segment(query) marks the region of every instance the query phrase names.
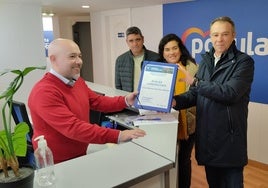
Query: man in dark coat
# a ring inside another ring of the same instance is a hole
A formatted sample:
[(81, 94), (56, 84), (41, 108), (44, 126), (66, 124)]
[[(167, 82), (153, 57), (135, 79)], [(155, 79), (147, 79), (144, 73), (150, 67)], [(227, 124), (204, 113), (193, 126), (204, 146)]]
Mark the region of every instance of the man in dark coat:
[(204, 165), (207, 179), (210, 188), (243, 188), (243, 170), (248, 161), (247, 152), (247, 128), (248, 106), (254, 73), (254, 61), (251, 57), (237, 49), (235, 43), (235, 26), (233, 21), (228, 17), (219, 17), (212, 21), (210, 28), (210, 35), (213, 47), (210, 51), (202, 55), (202, 60), (200, 63), (199, 70), (194, 78), (184, 70), (186, 75), (185, 81), (192, 85), (188, 93), (176, 96), (173, 104), (175, 109), (181, 109), (196, 105), (197, 112), (196, 116), (197, 120), (196, 133), (196, 158), (199, 165)]

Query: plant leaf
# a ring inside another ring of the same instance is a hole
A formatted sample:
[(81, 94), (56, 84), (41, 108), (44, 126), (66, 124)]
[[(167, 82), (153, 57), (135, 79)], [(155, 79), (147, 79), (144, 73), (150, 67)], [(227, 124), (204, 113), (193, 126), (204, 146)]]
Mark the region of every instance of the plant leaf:
[(27, 123), (23, 122), (20, 123), (16, 125), (14, 133), (12, 138), (13, 142), (13, 144), (16, 156), (26, 156), (27, 148), (27, 141), (26, 137), (28, 132), (29, 132), (29, 127)]
[(41, 66), (39, 67), (26, 67), (22, 72), (23, 76), (27, 75), (28, 73), (36, 69), (41, 69), (42, 70), (46, 68), (46, 66)]
[(10, 96), (14, 94), (14, 90), (13, 83), (12, 81), (9, 86), (6, 90), (1, 93), (0, 98), (1, 99), (6, 97), (6, 99), (9, 95)]
[(5, 70), (0, 72), (0, 76), (1, 76), (8, 73), (12, 71), (12, 69), (3, 69)]
[[(16, 156), (22, 156), (22, 157), (26, 156), (27, 148), (27, 141), (26, 137), (28, 132), (29, 132), (29, 127), (27, 123), (23, 122), (20, 123), (16, 125), (12, 138), (13, 145), (15, 152)], [(0, 135), (7, 145), (7, 140), (6, 133), (3, 129), (1, 132), (0, 130)], [(4, 150), (5, 153), (5, 148), (2, 148), (4, 147), (0, 145), (0, 148)]]
[(4, 69), (4, 70), (0, 72), (0, 76), (1, 76), (10, 72), (15, 73), (13, 74), (18, 74), (23, 73), (24, 76), (30, 72), (36, 69), (38, 69), (42, 70), (46, 69), (46, 66), (41, 66), (37, 67), (33, 66), (34, 67), (26, 67), (23, 71), (16, 69)]
[(22, 71), (20, 70), (13, 70), (9, 71), (15, 74), (19, 74), (18, 75), (22, 73)]

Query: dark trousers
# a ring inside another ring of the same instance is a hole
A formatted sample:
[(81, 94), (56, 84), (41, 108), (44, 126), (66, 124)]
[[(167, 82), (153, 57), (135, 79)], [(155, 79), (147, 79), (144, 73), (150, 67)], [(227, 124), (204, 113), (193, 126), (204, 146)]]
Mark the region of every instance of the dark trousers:
[(215, 167), (205, 166), (206, 175), (207, 181), (209, 185), (209, 188), (243, 188), (243, 171), (244, 167), (235, 167), (227, 168)]
[(179, 188), (190, 188), (191, 180), (191, 170), (192, 172), (191, 165), (191, 155), (195, 140), (195, 134), (191, 134), (187, 140), (179, 140), (179, 144), (178, 163), (178, 184)]

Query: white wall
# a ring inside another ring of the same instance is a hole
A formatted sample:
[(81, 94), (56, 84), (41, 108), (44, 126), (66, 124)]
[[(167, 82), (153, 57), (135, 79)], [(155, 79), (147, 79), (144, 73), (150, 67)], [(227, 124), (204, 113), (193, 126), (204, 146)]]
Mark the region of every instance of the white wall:
[[(106, 11), (92, 14), (91, 17), (91, 32), (95, 32), (92, 35), (93, 66), (94, 82), (103, 84), (109, 86), (114, 87), (114, 71), (110, 71), (115, 69), (115, 61), (116, 57), (127, 50), (128, 50), (125, 40), (125, 38), (118, 37), (118, 33), (124, 33), (126, 29), (130, 24), (130, 9), (122, 9), (120, 10)], [(95, 19), (92, 18), (93, 16)]]
[(68, 17), (54, 16), (53, 19), (53, 28), (54, 38), (62, 38), (73, 39), (72, 32), (72, 26), (77, 22), (88, 22), (90, 21), (90, 17), (89, 15), (87, 16), (66, 16)]
[[(43, 32), (41, 12), (41, 6), (37, 4), (15, 3), (1, 2), (0, 13), (0, 21), (1, 25), (0, 34), (1, 47), (0, 54), (1, 59), (0, 62), (0, 72), (7, 68), (17, 69), (21, 69), (27, 66), (42, 66), (46, 65), (45, 55), (45, 51), (43, 39)], [(24, 82), (22, 86), (14, 98), (27, 104), (27, 100), (30, 90), (35, 82), (40, 79), (44, 71), (39, 70), (32, 72), (26, 77)], [(0, 76), (0, 92), (4, 91), (9, 83), (12, 76), (11, 75), (7, 76)], [(0, 123), (2, 123), (2, 117)]]
[(264, 104), (256, 103), (249, 103), (249, 107), (248, 128), (248, 154), (250, 159), (261, 162), (267, 164), (268, 164), (268, 149), (267, 145), (268, 141), (268, 105)]
[(161, 4), (156, 6), (144, 7), (139, 8), (127, 9), (114, 10), (99, 12), (95, 12), (91, 14), (91, 28), (92, 36), (93, 56), (94, 78), (94, 82), (112, 87), (114, 87), (114, 68), (116, 57), (124, 52), (128, 50), (128, 48), (124, 38), (118, 38), (116, 33), (121, 32), (125, 33), (126, 29), (131, 26), (136, 26), (140, 28), (144, 36), (145, 40), (145, 46), (149, 49), (156, 51), (158, 51), (158, 43), (162, 36), (162, 8)]
[(134, 8), (133, 7), (131, 16), (132, 24), (138, 26), (141, 30), (144, 36), (145, 40), (144, 44), (145, 44), (146, 48), (147, 48), (156, 52), (158, 52), (158, 46), (159, 42), (163, 35), (163, 28), (162, 11), (162, 7), (161, 5), (157, 5), (157, 6), (144, 7), (138, 8)]

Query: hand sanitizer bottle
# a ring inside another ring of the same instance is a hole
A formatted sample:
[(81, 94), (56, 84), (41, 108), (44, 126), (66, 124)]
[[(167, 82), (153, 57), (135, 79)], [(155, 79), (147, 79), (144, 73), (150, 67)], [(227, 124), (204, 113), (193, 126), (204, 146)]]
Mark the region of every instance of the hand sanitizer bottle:
[(36, 174), (36, 178), (37, 184), (41, 187), (53, 187), (53, 186), (55, 183), (54, 164), (52, 151), (50, 149), (47, 145), (47, 141), (45, 139), (43, 135), (42, 135), (38, 137), (33, 140), (36, 141), (38, 140), (38, 147), (35, 151), (34, 154), (36, 162), (37, 171)]

